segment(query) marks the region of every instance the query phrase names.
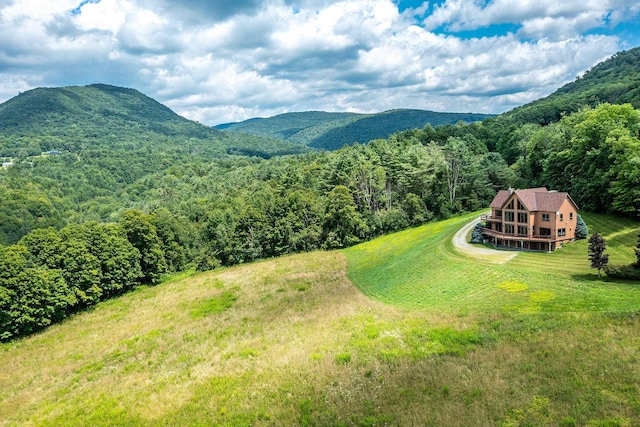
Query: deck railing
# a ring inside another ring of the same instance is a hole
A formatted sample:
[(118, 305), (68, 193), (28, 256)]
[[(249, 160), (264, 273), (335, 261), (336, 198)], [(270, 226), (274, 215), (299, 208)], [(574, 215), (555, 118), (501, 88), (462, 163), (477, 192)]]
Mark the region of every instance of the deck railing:
[(514, 233), (510, 234), (487, 228), (483, 227), (482, 229), (482, 233), (485, 234), (505, 239), (511, 239), (528, 240), (532, 241), (533, 240), (542, 241), (555, 240), (557, 236), (549, 235), (538, 235), (520, 234)]

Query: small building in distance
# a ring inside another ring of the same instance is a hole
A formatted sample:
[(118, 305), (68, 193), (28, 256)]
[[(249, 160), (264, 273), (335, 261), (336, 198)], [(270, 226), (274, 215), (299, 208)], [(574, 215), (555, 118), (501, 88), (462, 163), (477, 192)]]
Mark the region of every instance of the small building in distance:
[(575, 234), (577, 222), (577, 206), (568, 193), (564, 192), (550, 191), (545, 188), (536, 188), (516, 190), (512, 189), (499, 191), (490, 205), (491, 213), (480, 218), (485, 223), (482, 232), (485, 241), (497, 247), (512, 249), (532, 251), (552, 251), (568, 242), (575, 240)]

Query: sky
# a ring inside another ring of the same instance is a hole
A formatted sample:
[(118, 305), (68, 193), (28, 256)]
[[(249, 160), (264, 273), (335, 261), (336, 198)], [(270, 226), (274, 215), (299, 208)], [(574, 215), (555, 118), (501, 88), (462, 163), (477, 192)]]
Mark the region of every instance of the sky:
[(32, 88), (70, 86), (104, 83), (137, 89), (187, 118), (211, 125), (298, 111), (377, 112), (398, 108), (413, 108), (447, 112), (500, 113), (545, 96), (617, 52), (640, 46), (640, 3), (636, 0), (448, 0), (422, 2), (415, 0), (39, 0), (0, 0), (0, 103)]

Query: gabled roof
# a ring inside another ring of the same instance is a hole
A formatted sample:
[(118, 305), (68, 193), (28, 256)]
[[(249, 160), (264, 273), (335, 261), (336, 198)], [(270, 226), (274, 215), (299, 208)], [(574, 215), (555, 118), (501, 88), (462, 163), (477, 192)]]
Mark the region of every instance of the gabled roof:
[(550, 192), (548, 193), (536, 193), (537, 206), (536, 210), (540, 211), (553, 212), (557, 212), (567, 198), (577, 211), (578, 207), (567, 192)]
[(509, 197), (512, 193), (511, 191), (505, 190), (499, 190), (497, 194), (494, 198), (490, 206), (492, 208), (501, 209), (502, 207), (506, 202)]
[(543, 186), (538, 188), (511, 190), (500, 190), (493, 200), (490, 206), (491, 208), (502, 209), (514, 193), (528, 211), (532, 212), (536, 211), (555, 212), (559, 210), (562, 204), (567, 198), (577, 211), (578, 208), (567, 192), (561, 192), (549, 191)]
[(540, 210), (537, 206), (537, 194), (549, 194), (548, 190), (544, 187), (538, 187), (540, 188), (523, 189), (514, 191), (517, 196), (528, 211), (535, 211)]

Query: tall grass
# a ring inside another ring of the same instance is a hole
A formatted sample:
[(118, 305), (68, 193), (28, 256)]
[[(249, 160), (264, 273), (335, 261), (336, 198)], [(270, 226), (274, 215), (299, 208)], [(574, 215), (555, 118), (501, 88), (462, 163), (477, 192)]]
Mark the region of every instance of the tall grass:
[[(498, 266), (474, 261), (455, 252), (446, 239), (471, 216), (414, 229), (345, 251), (291, 256), (197, 275), (137, 291), (76, 316), (37, 335), (0, 346), (0, 425), (141, 425), (303, 426), (444, 425), (450, 426), (601, 425), (636, 425), (640, 417), (640, 325), (636, 288), (629, 284), (596, 281), (596, 274), (584, 266), (556, 266), (583, 251), (569, 246), (554, 254), (521, 254), (509, 263)], [(347, 259), (361, 289), (384, 303), (368, 298), (347, 280)], [(545, 259), (552, 288), (545, 287), (545, 275), (532, 265)], [(605, 236), (628, 234), (614, 224)], [(368, 283), (362, 275), (364, 267), (377, 271)], [(620, 244), (621, 256), (630, 257)], [(587, 223), (594, 231), (595, 217)]]

